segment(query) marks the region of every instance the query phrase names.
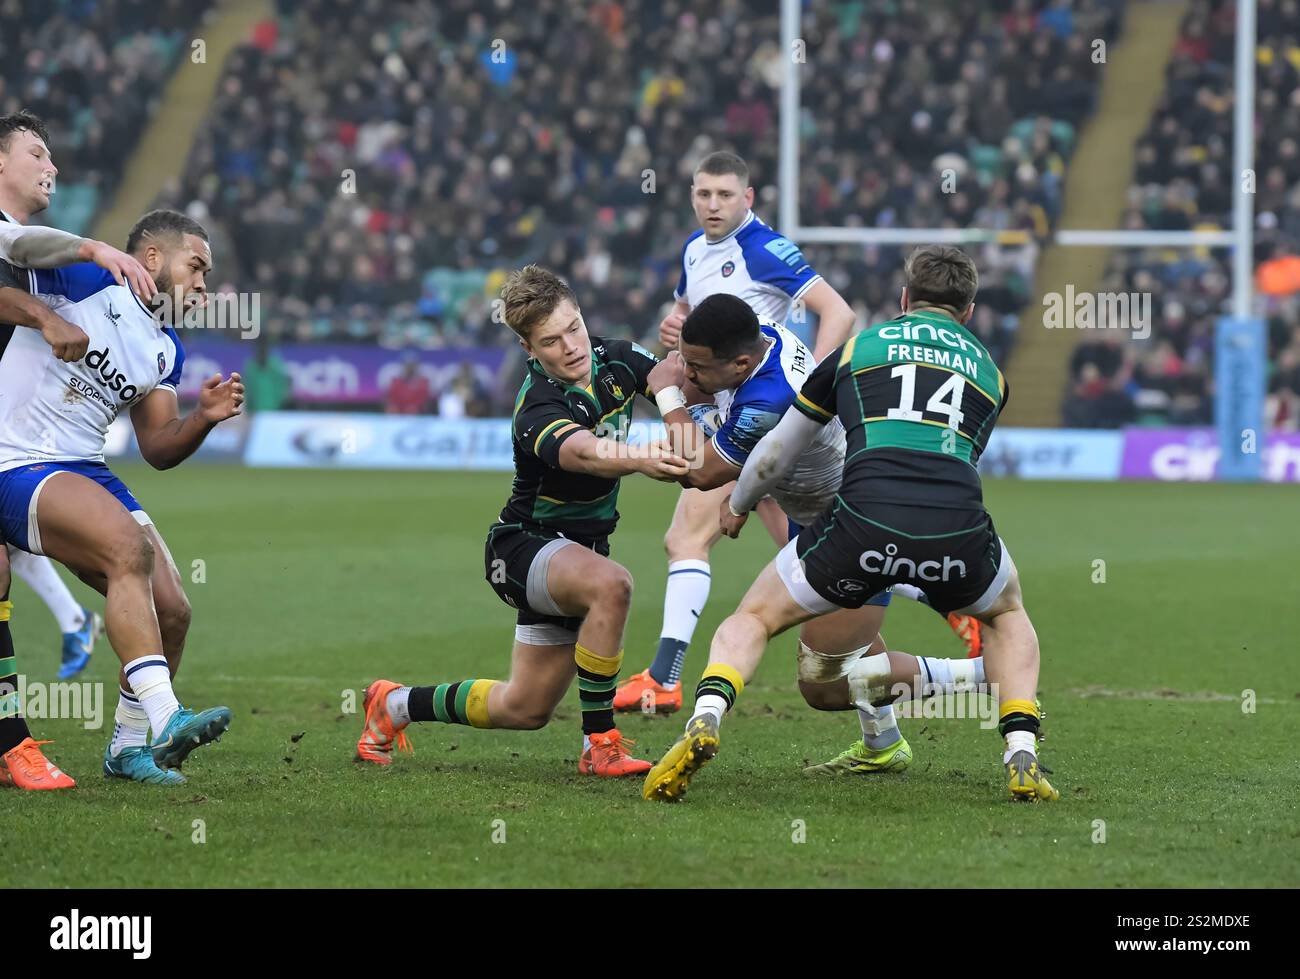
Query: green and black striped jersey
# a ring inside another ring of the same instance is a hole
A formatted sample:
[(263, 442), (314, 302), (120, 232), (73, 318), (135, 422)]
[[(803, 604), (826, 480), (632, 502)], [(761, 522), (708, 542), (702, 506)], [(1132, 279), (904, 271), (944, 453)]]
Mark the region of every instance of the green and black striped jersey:
[(806, 381), (794, 405), (808, 417), (824, 424), (838, 415), (846, 431), (847, 446), (844, 478), (839, 495), (851, 500), (963, 508), (982, 508), (982, 492), (976, 465), (1010, 393), (1004, 377), (981, 342), (961, 324), (940, 313), (919, 310), (864, 329), (823, 360)]
[(592, 337), (592, 370), (587, 385), (569, 384), (547, 375), (535, 360), (530, 360), (528, 372), (516, 400), (512, 429), (515, 472), (512, 494), (500, 517), (502, 522), (542, 527), (589, 544), (612, 533), (618, 520), (616, 505), (620, 480), (567, 471), (559, 467), (559, 450), (564, 441), (578, 431), (587, 430), (601, 437), (625, 440), (637, 393), (650, 396), (646, 379), (658, 360), (648, 351), (629, 340)]

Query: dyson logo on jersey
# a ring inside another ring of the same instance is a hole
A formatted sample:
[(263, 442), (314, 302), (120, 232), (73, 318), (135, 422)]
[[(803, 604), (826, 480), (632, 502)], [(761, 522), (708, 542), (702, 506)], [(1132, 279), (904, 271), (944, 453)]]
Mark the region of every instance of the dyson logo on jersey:
[(123, 402), (129, 402), (137, 396), (138, 389), (135, 385), (127, 383), (125, 376), (121, 371), (111, 366), (108, 347), (102, 349), (92, 350), (87, 353), (84, 359), (85, 364), (94, 370), (99, 376), (108, 390), (119, 394)]
[(860, 560), (860, 566), (869, 573), (902, 578), (910, 578), (933, 582), (938, 581), (948, 582), (954, 577), (960, 579), (966, 577), (966, 567), (964, 562), (944, 554), (942, 563), (936, 560), (925, 560), (918, 563), (908, 558), (897, 557), (898, 549), (896, 544), (891, 543), (886, 545), (884, 553), (874, 550), (863, 551)]

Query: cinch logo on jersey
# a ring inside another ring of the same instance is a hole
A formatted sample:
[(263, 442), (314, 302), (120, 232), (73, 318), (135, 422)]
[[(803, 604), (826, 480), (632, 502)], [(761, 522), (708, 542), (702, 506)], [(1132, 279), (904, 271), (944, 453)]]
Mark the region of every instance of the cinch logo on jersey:
[(881, 326), (878, 332), (881, 338), (887, 340), (901, 339), (915, 341), (922, 341), (928, 339), (932, 342), (936, 340), (950, 346), (957, 346), (964, 351), (973, 351), (979, 359), (983, 359), (983, 351), (976, 345), (971, 343), (959, 332), (925, 323), (914, 324), (909, 321), (901, 324), (889, 324)]
[(74, 907), (68, 916), (56, 916), (51, 921), (50, 947), (54, 950), (130, 950), (136, 960), (148, 959), (151, 954), (151, 916), (81, 916), (79, 910)]
[(891, 543), (885, 546), (885, 552), (870, 550), (863, 552), (860, 559), (860, 566), (869, 573), (897, 577), (904, 577), (933, 582), (939, 581), (948, 582), (954, 577), (961, 579), (966, 577), (966, 567), (964, 562), (944, 554), (942, 563), (934, 560), (921, 561), (919, 565), (911, 559), (896, 556), (898, 552), (898, 545)]
[(136, 386), (128, 383), (121, 371), (111, 367), (109, 351), (106, 345), (103, 349), (99, 349), (88, 352), (84, 359), (85, 363), (97, 372), (99, 376), (109, 390), (119, 394), (123, 403), (129, 403), (136, 397), (138, 390)]

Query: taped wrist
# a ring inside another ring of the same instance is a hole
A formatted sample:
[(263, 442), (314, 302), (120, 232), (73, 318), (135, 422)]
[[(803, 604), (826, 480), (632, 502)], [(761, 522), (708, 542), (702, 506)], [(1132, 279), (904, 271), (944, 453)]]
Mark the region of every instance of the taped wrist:
[(663, 388), (654, 397), (661, 413), (665, 416), (674, 410), (686, 407), (687, 401), (685, 396), (680, 387), (674, 385)]

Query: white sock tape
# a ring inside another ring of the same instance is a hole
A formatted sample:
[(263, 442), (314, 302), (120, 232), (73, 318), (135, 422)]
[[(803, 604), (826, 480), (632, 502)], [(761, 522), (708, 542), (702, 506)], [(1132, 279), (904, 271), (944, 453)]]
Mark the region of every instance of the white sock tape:
[(890, 699), (889, 681), (892, 672), (887, 652), (861, 658), (854, 663), (847, 674), (853, 705), (863, 708)]

